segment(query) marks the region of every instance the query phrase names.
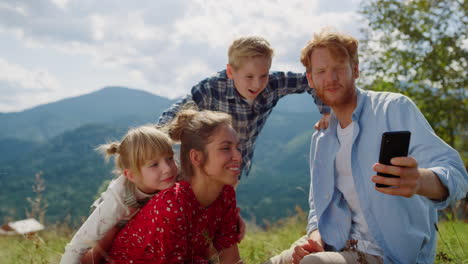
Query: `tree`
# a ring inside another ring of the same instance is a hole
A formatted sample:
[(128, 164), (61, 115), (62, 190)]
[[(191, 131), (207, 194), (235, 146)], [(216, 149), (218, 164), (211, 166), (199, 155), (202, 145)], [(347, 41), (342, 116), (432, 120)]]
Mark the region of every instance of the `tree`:
[(463, 0), (365, 0), (361, 5), (360, 12), (368, 22), (368, 28), (363, 29), (364, 39), (362, 43), (364, 61), (361, 65), (362, 72), (361, 85), (367, 89), (386, 91), (394, 91), (402, 93), (413, 99), (438, 135), (461, 153), (466, 167), (468, 163), (468, 128), (467, 93), (468, 41), (467, 37), (468, 11), (468, 4)]

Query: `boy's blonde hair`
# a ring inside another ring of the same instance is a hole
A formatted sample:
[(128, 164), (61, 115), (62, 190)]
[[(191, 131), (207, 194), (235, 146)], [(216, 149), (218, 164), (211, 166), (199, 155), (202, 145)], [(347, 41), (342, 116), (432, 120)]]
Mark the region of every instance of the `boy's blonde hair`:
[(305, 67), (307, 72), (312, 72), (312, 66), (310, 57), (313, 51), (318, 48), (327, 48), (330, 52), (335, 58), (348, 58), (351, 65), (352, 66), (359, 64), (358, 53), (358, 40), (351, 36), (343, 33), (337, 32), (326, 28), (319, 32), (320, 33), (315, 33), (312, 38), (301, 51), (301, 55), (300, 59), (302, 63)]
[(262, 56), (268, 58), (271, 62), (274, 52), (267, 40), (261, 37), (257, 36), (245, 36), (234, 40), (230, 46), (228, 52), (228, 62), (234, 70), (238, 70), (242, 65), (244, 63), (245, 59), (257, 56)]
[(116, 173), (120, 175), (125, 169), (129, 169), (139, 177), (141, 177), (141, 167), (149, 160), (168, 155), (173, 155), (172, 142), (168, 135), (152, 125), (145, 125), (139, 127), (130, 129), (120, 142), (113, 142), (101, 145), (97, 148), (105, 157), (107, 161), (113, 154), (115, 157)]
[[(226, 125), (231, 126), (232, 122), (231, 116), (227, 113), (207, 110), (198, 111), (195, 109), (186, 109), (180, 111), (174, 119), (165, 128), (173, 141), (180, 141), (180, 161), (182, 177), (187, 180), (191, 178), (194, 173), (193, 166), (190, 159), (190, 150), (194, 149), (203, 153), (206, 159), (206, 145), (211, 142), (211, 138), (221, 125)], [(202, 161), (203, 164), (206, 160)]]

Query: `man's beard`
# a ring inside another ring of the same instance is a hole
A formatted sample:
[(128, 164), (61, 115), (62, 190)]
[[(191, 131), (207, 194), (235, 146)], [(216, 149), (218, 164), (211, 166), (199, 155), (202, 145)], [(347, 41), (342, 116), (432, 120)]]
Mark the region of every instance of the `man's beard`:
[(356, 87), (354, 81), (351, 81), (345, 85), (348, 87), (343, 88), (342, 84), (341, 86), (340, 84), (340, 93), (342, 90), (342, 92), (338, 98), (334, 97), (335, 98), (331, 98), (331, 96), (327, 96), (324, 88), (316, 89), (317, 96), (321, 99), (321, 101), (324, 103), (328, 106), (333, 108), (334, 107), (338, 107), (347, 105), (353, 102), (353, 98), (355, 94)]

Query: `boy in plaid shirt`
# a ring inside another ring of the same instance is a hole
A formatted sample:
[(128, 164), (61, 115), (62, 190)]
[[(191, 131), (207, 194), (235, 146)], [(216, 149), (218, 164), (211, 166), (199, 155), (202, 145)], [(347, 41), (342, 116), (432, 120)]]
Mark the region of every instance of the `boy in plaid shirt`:
[(203, 80), (192, 88), (191, 93), (165, 111), (157, 122), (162, 125), (169, 122), (185, 104), (195, 104), (202, 109), (226, 112), (232, 116), (233, 126), (237, 132), (240, 140), (240, 149), (243, 159), (243, 171), (248, 175), (250, 170), (256, 140), (273, 108), (281, 97), (290, 94), (307, 92), (312, 95), (314, 101), (323, 115), (320, 121), (315, 125), (316, 129), (327, 128), (330, 108), (322, 103), (315, 93), (308, 85), (305, 73), (279, 72), (269, 72), (273, 55), (273, 50), (268, 42), (263, 38), (256, 36), (240, 37), (233, 41), (228, 51), (228, 63), (226, 69), (210, 77)]

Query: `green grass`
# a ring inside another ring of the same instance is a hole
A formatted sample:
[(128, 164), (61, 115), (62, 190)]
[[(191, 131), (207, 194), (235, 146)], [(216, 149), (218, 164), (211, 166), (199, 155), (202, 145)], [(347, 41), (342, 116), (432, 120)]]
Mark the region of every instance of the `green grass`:
[[(5, 264), (29, 263), (34, 264), (58, 263), (63, 252), (64, 247), (71, 237), (72, 233), (69, 229), (63, 228), (49, 228), (49, 230), (40, 232), (39, 234), (29, 237), (17, 236), (0, 236), (0, 263)], [(267, 224), (265, 230), (250, 224), (247, 226), (248, 233), (240, 245), (241, 256), (245, 263), (262, 263), (272, 256), (279, 253), (283, 250), (289, 248), (294, 241), (304, 234), (306, 219), (305, 212), (298, 210), (296, 215), (272, 224)], [(436, 263), (468, 263), (468, 250), (466, 249), (468, 242), (468, 223), (459, 221), (448, 221), (439, 223), (439, 228), (442, 238), (439, 237)]]
[(266, 228), (262, 229), (252, 224), (247, 224), (247, 233), (245, 237), (239, 245), (241, 256), (245, 263), (261, 263), (269, 259), (270, 257), (275, 255), (290, 247), (292, 243), (305, 234), (306, 214), (298, 206), (296, 209), (297, 215), (279, 221), (273, 224), (268, 224)]
[(6, 264), (14, 264), (23, 263), (38, 264), (59, 263), (65, 246), (71, 238), (71, 232), (58, 228), (52, 228), (49, 230), (40, 232), (40, 233), (28, 236), (0, 236), (0, 262)]
[(447, 221), (445, 222), (440, 222), (438, 225), (440, 234), (438, 238), (438, 243), (437, 250), (438, 254), (436, 259), (436, 263), (468, 263), (468, 222), (454, 221)]

